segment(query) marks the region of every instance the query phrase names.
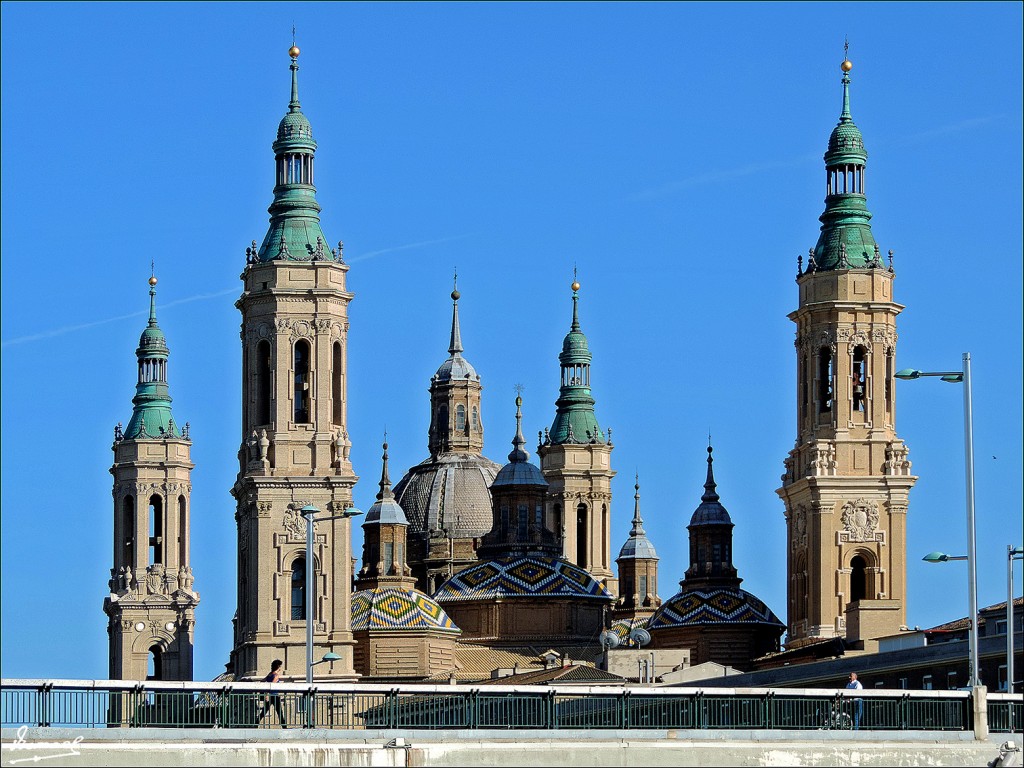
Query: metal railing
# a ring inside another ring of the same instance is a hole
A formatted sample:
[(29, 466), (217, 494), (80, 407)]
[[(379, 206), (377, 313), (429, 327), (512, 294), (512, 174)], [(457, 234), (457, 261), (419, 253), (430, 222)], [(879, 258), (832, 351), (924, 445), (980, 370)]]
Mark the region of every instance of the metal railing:
[(1001, 694), (988, 694), (987, 705), (988, 723), (990, 732), (1002, 733), (1009, 732), (1019, 733), (1024, 732), (1024, 699), (1018, 694)]
[[(355, 684), (179, 683), (48, 680), (1, 680), (0, 685), (0, 724), (4, 727), (92, 727), (237, 728), (422, 729), (610, 729), (902, 730), (965, 731), (973, 729), (971, 693), (967, 691), (856, 691), (816, 689), (720, 689), (556, 686), (385, 685)], [(988, 705), (991, 730), (1021, 730), (1024, 708), (1018, 697), (991, 696)]]

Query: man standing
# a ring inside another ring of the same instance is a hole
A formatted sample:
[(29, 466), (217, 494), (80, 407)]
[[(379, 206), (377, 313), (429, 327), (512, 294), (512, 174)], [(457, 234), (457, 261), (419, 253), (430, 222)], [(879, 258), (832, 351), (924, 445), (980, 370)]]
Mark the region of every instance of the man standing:
[[(853, 698), (853, 717), (854, 729), (859, 729), (863, 708), (863, 700), (860, 698)], [(846, 686), (847, 689), (858, 690), (862, 690), (863, 686), (859, 680), (856, 672), (850, 672), (849, 681)]]

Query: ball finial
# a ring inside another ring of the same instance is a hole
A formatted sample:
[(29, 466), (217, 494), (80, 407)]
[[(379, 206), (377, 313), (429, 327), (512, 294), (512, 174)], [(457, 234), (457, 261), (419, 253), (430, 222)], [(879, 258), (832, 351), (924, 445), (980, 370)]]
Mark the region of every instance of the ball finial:
[(300, 53), (300, 48), (294, 45), (289, 49), (288, 54), (289, 56), (294, 59), (299, 57)]
[(156, 277), (155, 276), (151, 276), (148, 280), (148, 282), (150, 286), (154, 286), (156, 285), (158, 281)]
[(574, 281), (571, 285), (571, 289), (575, 292), (577, 292), (580, 288), (581, 287), (579, 282), (578, 281)]
[(851, 71), (853, 66), (852, 62), (848, 59), (844, 59), (841, 65), (841, 68), (844, 73), (847, 73)]
[(454, 289), (451, 293), (451, 297), (454, 301), (458, 301), (459, 300), (461, 295), (459, 291)]

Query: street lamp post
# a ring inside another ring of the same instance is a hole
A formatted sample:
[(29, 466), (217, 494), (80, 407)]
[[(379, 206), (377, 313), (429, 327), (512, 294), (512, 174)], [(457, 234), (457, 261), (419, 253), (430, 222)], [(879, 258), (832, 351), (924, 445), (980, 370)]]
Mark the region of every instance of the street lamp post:
[[(306, 684), (313, 685), (313, 668), (316, 662), (313, 661), (314, 645), (315, 606), (314, 593), (314, 523), (318, 521), (324, 522), (339, 519), (351, 518), (363, 513), (354, 507), (346, 508), (342, 514), (325, 517), (315, 517), (321, 510), (310, 504), (301, 508), (300, 512), (306, 521), (306, 584), (305, 588), (306, 618)], [(322, 661), (333, 661), (341, 657), (327, 658), (335, 654), (327, 654)]]
[(952, 383), (964, 383), (964, 403), (965, 461), (968, 553), (966, 557), (968, 568), (969, 618), (969, 640), (970, 656), (969, 665), (970, 687), (976, 687), (981, 685), (979, 674), (978, 641), (975, 523), (973, 440), (972, 386), (971, 381), (971, 357), (969, 351), (962, 354), (963, 370), (950, 372), (924, 372), (913, 369), (904, 369), (895, 374), (896, 379), (911, 380), (923, 377), (939, 377), (944, 381)]
[(1008, 544), (1007, 549), (1007, 647), (1007, 693), (1014, 693), (1014, 604), (1013, 561), (1018, 560), (1024, 560), (1024, 548), (1015, 548)]

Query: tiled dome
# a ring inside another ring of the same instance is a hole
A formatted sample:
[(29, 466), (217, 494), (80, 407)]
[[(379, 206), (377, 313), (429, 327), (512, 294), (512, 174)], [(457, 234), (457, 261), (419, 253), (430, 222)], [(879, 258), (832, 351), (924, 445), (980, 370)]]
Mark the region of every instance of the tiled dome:
[(711, 587), (680, 592), (665, 602), (648, 621), (647, 628), (652, 631), (672, 627), (702, 625), (740, 624), (764, 624), (784, 627), (783, 623), (760, 599), (748, 592), (737, 587)]
[(559, 598), (566, 597), (612, 601), (612, 596), (588, 572), (563, 559), (535, 554), (523, 554), (498, 558), (480, 563), (456, 574), (441, 585), (433, 597), (441, 604), (453, 602), (544, 596)]
[(380, 587), (354, 593), (351, 602), (351, 627), (352, 631), (373, 630), (435, 629), (457, 633), (461, 631), (435, 601), (414, 589), (390, 587)]

